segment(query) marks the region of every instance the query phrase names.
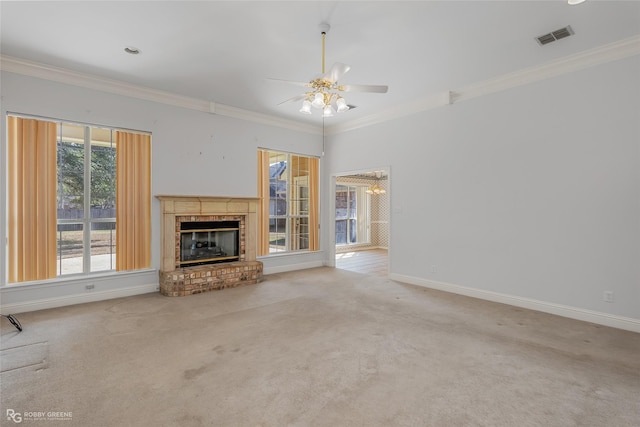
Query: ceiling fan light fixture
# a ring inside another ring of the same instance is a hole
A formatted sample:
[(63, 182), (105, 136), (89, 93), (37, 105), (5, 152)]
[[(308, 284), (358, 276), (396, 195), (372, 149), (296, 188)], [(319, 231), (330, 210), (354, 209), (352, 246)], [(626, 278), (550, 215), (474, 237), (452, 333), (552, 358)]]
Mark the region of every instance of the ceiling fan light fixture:
[(323, 117), (333, 117), (333, 110), (331, 106), (330, 105), (326, 105), (324, 108), (323, 113)]
[(586, 0), (568, 0), (568, 4), (571, 5), (577, 5), (582, 3)]
[(312, 100), (311, 105), (317, 108), (322, 108), (325, 106), (324, 95), (323, 93), (319, 92), (317, 92), (314, 97), (313, 102)]
[(312, 114), (311, 110), (312, 104), (308, 99), (305, 99), (299, 112), (305, 114)]
[(350, 105), (341, 97), (341, 92), (351, 92), (349, 91), (362, 92), (385, 93), (389, 90), (387, 86), (375, 85), (343, 85), (339, 83), (341, 77), (350, 70), (350, 66), (343, 63), (334, 63), (330, 70), (325, 73), (325, 39), (330, 27), (327, 23), (322, 23), (320, 27), (322, 39), (322, 53), (321, 57), (322, 67), (322, 76), (314, 79), (308, 82), (298, 82), (282, 80), (277, 80), (291, 83), (309, 88), (306, 93), (296, 96), (278, 104), (279, 105), (291, 101), (298, 102), (304, 100), (298, 111), (303, 114), (311, 114), (311, 107), (323, 110), (322, 117), (333, 117), (335, 112), (340, 113), (356, 108), (354, 105)]
[(348, 110), (349, 110), (349, 106), (347, 105), (345, 99), (339, 96), (336, 102), (337, 110), (338, 113), (344, 112)]

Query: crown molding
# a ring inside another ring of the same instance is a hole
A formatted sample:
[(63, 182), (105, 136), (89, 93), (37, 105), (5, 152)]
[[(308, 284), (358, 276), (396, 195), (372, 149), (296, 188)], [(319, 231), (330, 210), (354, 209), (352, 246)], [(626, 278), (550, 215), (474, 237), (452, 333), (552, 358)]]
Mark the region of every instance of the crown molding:
[(629, 38), (624, 39), (541, 65), (520, 70), (515, 72), (504, 74), (495, 78), (476, 83), (459, 89), (429, 96), (351, 121), (329, 127), (327, 133), (336, 134), (396, 119), (400, 117), (417, 113), (513, 88), (599, 65), (633, 56), (640, 54), (640, 34)]
[(633, 37), (621, 40), (559, 59), (551, 62), (510, 73), (461, 88), (452, 92), (452, 103), (474, 98), (551, 78), (576, 71), (622, 59), (640, 54), (640, 34)]
[[(640, 34), (629, 38), (624, 39), (541, 65), (524, 69), (457, 89), (434, 94), (363, 117), (340, 124), (326, 127), (325, 131), (329, 136), (392, 120), (417, 113), (513, 88), (640, 54)], [(67, 84), (194, 110), (252, 122), (317, 135), (322, 133), (322, 127), (268, 115), (221, 104), (121, 82), (12, 57), (0, 55), (0, 70)]]
[(71, 85), (140, 99), (200, 111), (208, 112), (210, 107), (209, 102), (195, 99), (157, 90), (130, 84), (115, 80), (103, 78), (66, 69), (51, 66), (18, 58), (2, 55), (0, 59), (0, 70)]
[(261, 124), (283, 128), (291, 130), (299, 131), (316, 135), (322, 135), (322, 130), (321, 126), (306, 124), (265, 114), (255, 112), (227, 105), (215, 103), (211, 103), (212, 106), (210, 110), (211, 113), (221, 115), (226, 117), (235, 118)]
[(452, 92), (446, 92), (418, 99), (414, 101), (386, 109), (380, 112), (343, 123), (327, 127), (327, 134), (333, 135), (357, 129), (392, 120), (402, 117), (450, 104), (451, 102)]
[(317, 126), (302, 123), (221, 104), (175, 94), (146, 87), (125, 83), (120, 81), (96, 76), (4, 55), (0, 55), (0, 70), (56, 82), (138, 99), (224, 116), (271, 126), (318, 135), (322, 133), (322, 129)]

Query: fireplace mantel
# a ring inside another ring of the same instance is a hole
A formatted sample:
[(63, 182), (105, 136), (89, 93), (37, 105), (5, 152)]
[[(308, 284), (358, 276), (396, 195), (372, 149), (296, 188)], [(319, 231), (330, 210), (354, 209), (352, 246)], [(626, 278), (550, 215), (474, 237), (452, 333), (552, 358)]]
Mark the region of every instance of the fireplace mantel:
[(236, 197), (221, 197), (178, 195), (155, 195), (161, 201), (161, 222), (162, 226), (161, 239), (161, 272), (167, 273), (176, 270), (176, 217), (193, 217), (213, 215), (227, 216), (240, 215), (245, 216), (244, 245), (244, 261), (256, 261), (257, 213), (258, 198)]

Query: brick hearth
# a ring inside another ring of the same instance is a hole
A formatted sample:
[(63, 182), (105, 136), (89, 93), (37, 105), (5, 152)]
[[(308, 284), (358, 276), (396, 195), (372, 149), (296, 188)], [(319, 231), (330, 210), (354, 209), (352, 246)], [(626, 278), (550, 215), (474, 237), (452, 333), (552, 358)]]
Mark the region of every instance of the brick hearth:
[(250, 262), (235, 262), (197, 266), (193, 267), (181, 268), (172, 272), (161, 272), (160, 277), (160, 291), (163, 295), (170, 296), (182, 296), (252, 284), (256, 284), (262, 279), (262, 262), (256, 261)]

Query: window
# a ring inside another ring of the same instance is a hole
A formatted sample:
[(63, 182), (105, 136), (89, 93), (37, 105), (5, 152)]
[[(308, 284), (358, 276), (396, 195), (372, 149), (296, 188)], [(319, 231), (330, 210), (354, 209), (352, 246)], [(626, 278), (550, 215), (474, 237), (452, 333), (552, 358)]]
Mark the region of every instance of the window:
[(310, 157), (271, 151), (259, 150), (259, 194), (260, 200), (259, 255), (265, 255), (285, 252), (300, 251), (311, 251), (318, 250), (318, 159)]
[(369, 243), (370, 239), (369, 226), (369, 198), (365, 191), (366, 187), (362, 186), (340, 185), (336, 185), (335, 218), (335, 236), (337, 245), (360, 244)]
[(132, 270), (150, 267), (150, 135), (57, 121), (8, 116), (8, 206), (9, 214), (8, 241), (9, 283), (47, 279), (74, 274), (85, 274), (114, 270)]
[(57, 274), (61, 275), (110, 270), (115, 270), (115, 241), (116, 157), (113, 130), (93, 127), (62, 123), (57, 142)]

